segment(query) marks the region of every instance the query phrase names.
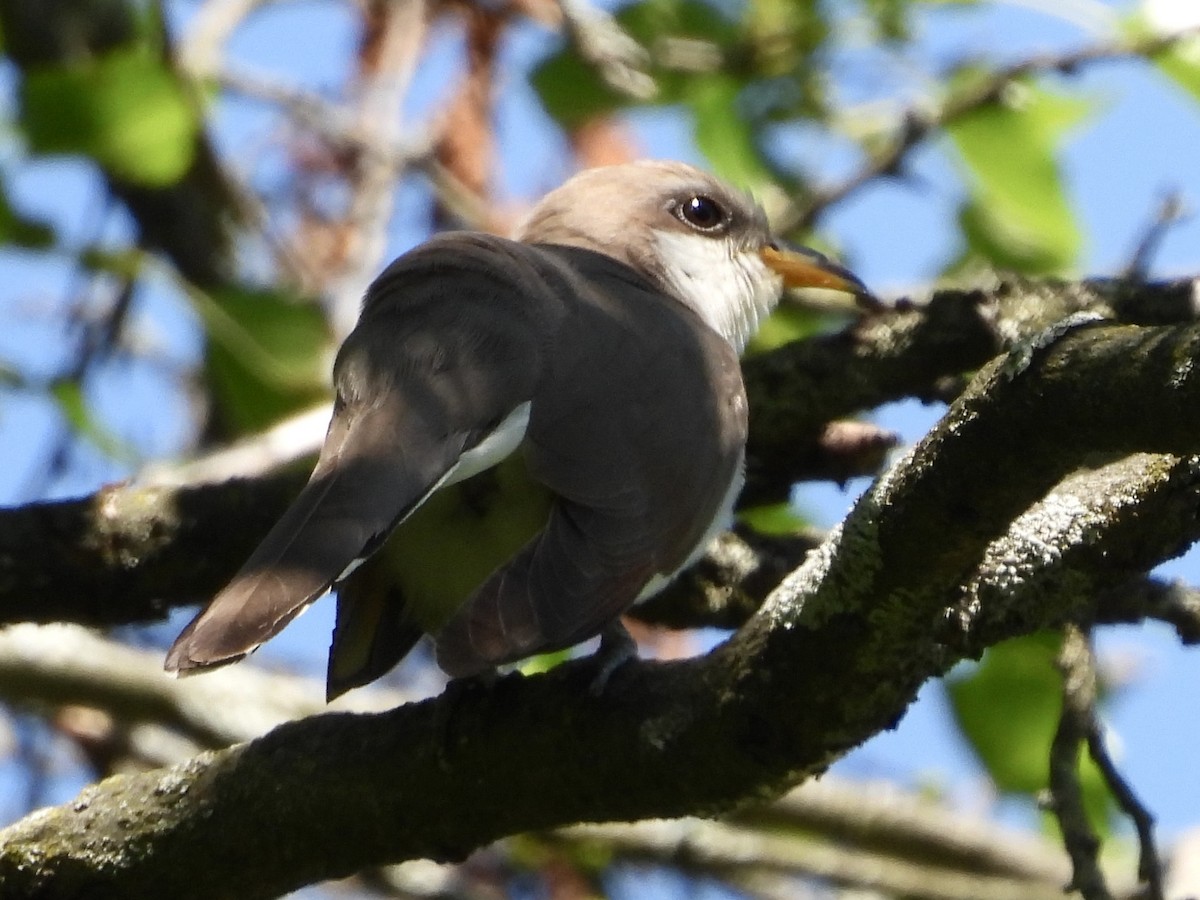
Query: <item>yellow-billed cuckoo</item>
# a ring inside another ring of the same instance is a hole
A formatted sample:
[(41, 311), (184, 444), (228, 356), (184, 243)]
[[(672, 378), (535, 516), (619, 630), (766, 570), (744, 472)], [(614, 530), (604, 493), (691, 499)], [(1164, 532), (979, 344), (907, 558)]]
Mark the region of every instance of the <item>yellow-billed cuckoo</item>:
[[(167, 656), (166, 669), (182, 673), (235, 661), (257, 648), (334, 585), (340, 604), (328, 671), (331, 697), (381, 675), (397, 663), (426, 630), (435, 636), (438, 663), (451, 676), (467, 676), (544, 651), (565, 648), (599, 633), (700, 555), (709, 539), (728, 524), (741, 480), (748, 411), (737, 356), (787, 284), (867, 294), (855, 276), (812, 251), (785, 249), (772, 239), (762, 209), (706, 173), (679, 163), (643, 162), (584, 171), (539, 201), (514, 241), (471, 232), (441, 235), (394, 261), (367, 290), (359, 322), (340, 350), (334, 368), (336, 400), (326, 440), (309, 483), (230, 583), (182, 632)], [(505, 558), (465, 577), (448, 598), (423, 584), (454, 575), (452, 561), (424, 578), (393, 578), (391, 557), (409, 555), (408, 566), (422, 567), (420, 508), (433, 494), (497, 465), (519, 449), (497, 472), (512, 469), (542, 486), (544, 501), (524, 506)], [(372, 555), (395, 532), (389, 552)]]

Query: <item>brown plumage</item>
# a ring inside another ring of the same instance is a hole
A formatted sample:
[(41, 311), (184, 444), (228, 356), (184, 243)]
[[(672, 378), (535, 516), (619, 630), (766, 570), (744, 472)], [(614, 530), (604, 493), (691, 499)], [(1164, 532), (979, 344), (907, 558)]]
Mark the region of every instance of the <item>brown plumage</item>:
[[(330, 669), (330, 694), (367, 682), (393, 666), (425, 629), (436, 631), (438, 661), (450, 675), (466, 675), (589, 638), (690, 561), (728, 515), (739, 484), (748, 413), (736, 356), (745, 339), (778, 298), (784, 284), (764, 248), (773, 247), (760, 209), (704, 173), (678, 164), (644, 163), (586, 172), (542, 200), (517, 241), (469, 233), (442, 235), (395, 261), (369, 288), (359, 324), (340, 350), (334, 369), (336, 400), (329, 431), (312, 479), (226, 589), (185, 629), (167, 656), (167, 669), (182, 673), (235, 661), (262, 644), (340, 579), (344, 579)], [(434, 491), (506, 457), (519, 445), (530, 478), (551, 494), (545, 527), (464, 599), (433, 616), (388, 583), (381, 564), (346, 572), (369, 555)], [(786, 256), (809, 275), (786, 274), (793, 284), (840, 278), (843, 289), (861, 291), (850, 275), (814, 255)]]

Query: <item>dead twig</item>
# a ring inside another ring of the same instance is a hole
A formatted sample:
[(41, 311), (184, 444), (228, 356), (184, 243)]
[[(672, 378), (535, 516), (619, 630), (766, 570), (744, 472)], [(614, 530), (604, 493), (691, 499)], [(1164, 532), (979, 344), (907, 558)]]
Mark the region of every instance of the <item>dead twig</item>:
[(1138, 242), (1129, 262), (1120, 276), (1130, 282), (1143, 282), (1148, 279), (1153, 259), (1170, 229), (1188, 218), (1189, 214), (1178, 191), (1172, 189), (1161, 199), (1154, 215)]
[(1045, 805), (1055, 814), (1062, 831), (1064, 844), (1072, 863), (1073, 873), (1066, 890), (1079, 891), (1086, 900), (1113, 900), (1097, 861), (1100, 841), (1088, 819), (1079, 773), (1080, 752), (1091, 728), (1096, 694), (1096, 671), (1088, 638), (1078, 626), (1068, 625), (1064, 630), (1063, 642), (1056, 663), (1063, 675), (1063, 707), (1050, 752), (1049, 798)]
[(1063, 674), (1063, 710), (1051, 750), (1050, 771), (1051, 808), (1059, 820), (1066, 848), (1071, 858), (1074, 872), (1069, 889), (1078, 890), (1088, 900), (1107, 900), (1112, 897), (1096, 859), (1100, 843), (1087, 818), (1078, 773), (1080, 749), (1085, 744), (1119, 806), (1132, 820), (1138, 835), (1140, 850), (1138, 876), (1145, 887), (1142, 895), (1148, 900), (1163, 900), (1163, 873), (1153, 834), (1153, 818), (1115, 766), (1108, 752), (1096, 713), (1097, 677), (1094, 655), (1087, 632), (1076, 624), (1069, 624), (1065, 628), (1057, 663)]

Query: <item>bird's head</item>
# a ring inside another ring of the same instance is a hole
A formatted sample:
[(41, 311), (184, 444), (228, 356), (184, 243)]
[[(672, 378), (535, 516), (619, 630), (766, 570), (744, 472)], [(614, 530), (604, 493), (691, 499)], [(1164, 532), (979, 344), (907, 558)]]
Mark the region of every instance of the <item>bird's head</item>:
[(773, 238), (763, 209), (746, 196), (696, 167), (674, 162), (645, 161), (586, 170), (543, 197), (516, 235), (521, 241), (574, 246), (600, 252), (626, 263), (693, 310), (740, 351), (787, 287), (820, 287), (868, 297), (867, 289), (853, 274), (813, 250), (789, 247)]

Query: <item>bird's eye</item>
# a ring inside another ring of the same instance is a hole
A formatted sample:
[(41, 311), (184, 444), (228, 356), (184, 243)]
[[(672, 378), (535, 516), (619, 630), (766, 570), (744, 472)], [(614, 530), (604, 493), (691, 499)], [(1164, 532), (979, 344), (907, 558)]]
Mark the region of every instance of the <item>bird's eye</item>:
[(727, 223), (728, 216), (725, 210), (718, 202), (707, 196), (694, 196), (687, 199), (675, 207), (675, 213), (684, 223), (698, 230), (707, 232), (716, 230)]

